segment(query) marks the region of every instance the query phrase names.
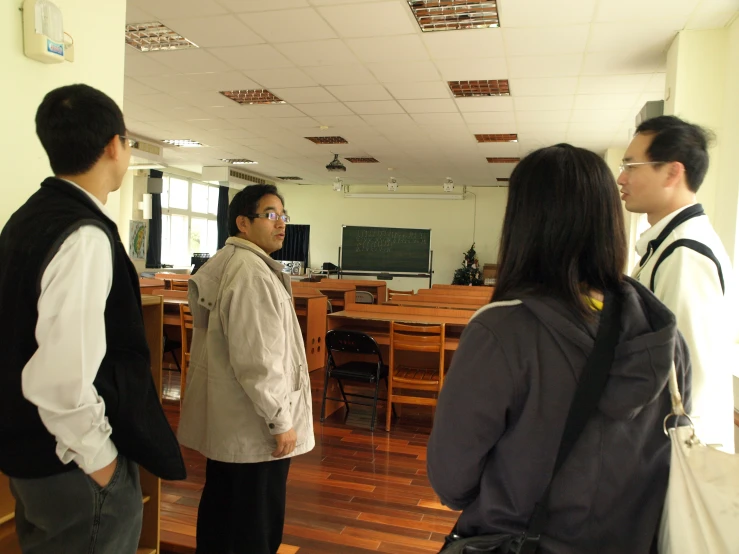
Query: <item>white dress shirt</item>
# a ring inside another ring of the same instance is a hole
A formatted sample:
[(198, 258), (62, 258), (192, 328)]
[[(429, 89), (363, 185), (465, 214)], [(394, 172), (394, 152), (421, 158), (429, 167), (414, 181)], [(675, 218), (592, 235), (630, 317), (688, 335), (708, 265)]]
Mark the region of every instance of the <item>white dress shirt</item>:
[[(707, 217), (697, 217), (684, 222), (671, 232), (656, 251), (652, 253), (642, 266), (635, 266), (633, 277), (649, 288), (655, 264), (664, 250), (676, 240), (686, 238), (698, 241), (709, 247), (721, 265), (726, 292), (722, 290), (715, 263), (705, 255), (686, 247), (678, 248), (666, 258), (656, 271), (654, 294), (675, 314), (678, 328), (683, 335), (689, 348), (692, 368), (692, 416), (701, 440), (709, 444), (722, 445), (725, 451), (734, 453), (732, 370), (735, 363), (731, 352), (737, 337), (735, 284), (730, 260), (718, 236), (713, 229)], [(646, 253), (649, 241), (656, 239), (674, 217), (689, 206), (685, 206), (665, 217), (643, 233), (636, 245), (637, 251), (641, 257)]]
[[(56, 452), (62, 463), (74, 462), (87, 474), (109, 465), (117, 456), (117, 450), (110, 438), (112, 429), (105, 414), (104, 400), (99, 396), (93, 383), (106, 352), (106, 340), (104, 314), (107, 298), (112, 286), (113, 261), (110, 240), (103, 230), (93, 225), (85, 225), (71, 233), (47, 266), (42, 276), (35, 333), (38, 348), (24, 368), (22, 374), (22, 388), (25, 398), (37, 406), (41, 420), (57, 441)], [(67, 181), (87, 195), (106, 216), (110, 217), (103, 204), (95, 197), (74, 183)]]

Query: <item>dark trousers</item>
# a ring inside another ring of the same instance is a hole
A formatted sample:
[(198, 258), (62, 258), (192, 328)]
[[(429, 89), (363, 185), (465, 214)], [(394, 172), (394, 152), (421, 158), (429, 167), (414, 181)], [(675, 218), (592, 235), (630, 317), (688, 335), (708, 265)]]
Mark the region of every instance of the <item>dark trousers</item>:
[(287, 479), (290, 463), (289, 459), (257, 463), (227, 463), (207, 459), (205, 484), (199, 506), (197, 525), (197, 554), (276, 554), (282, 540), (285, 512)]
[(27, 554), (135, 554), (141, 530), (143, 505), (137, 464), (119, 456), (116, 470), (108, 485), (101, 487), (79, 469), (47, 477), (30, 479), (10, 478), (11, 491), (16, 500), (15, 520), (16, 530), (22, 551)]

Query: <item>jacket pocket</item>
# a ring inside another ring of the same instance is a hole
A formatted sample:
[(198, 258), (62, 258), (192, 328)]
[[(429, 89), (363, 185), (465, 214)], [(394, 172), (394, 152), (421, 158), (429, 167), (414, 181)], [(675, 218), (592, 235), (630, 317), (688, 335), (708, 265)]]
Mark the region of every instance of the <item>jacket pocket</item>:
[(293, 422), (293, 427), (297, 435), (297, 440), (296, 445), (301, 445), (305, 443), (308, 435), (306, 427), (307, 428), (306, 403), (303, 397), (303, 392), (302, 389), (289, 393), (289, 398), (291, 414)]

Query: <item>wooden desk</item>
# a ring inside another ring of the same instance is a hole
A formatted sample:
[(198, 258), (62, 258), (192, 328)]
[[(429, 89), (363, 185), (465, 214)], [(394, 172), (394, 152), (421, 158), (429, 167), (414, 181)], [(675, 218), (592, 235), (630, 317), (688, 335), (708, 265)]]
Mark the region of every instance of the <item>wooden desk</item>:
[(490, 302), (489, 298), (479, 295), (470, 295), (450, 294), (446, 295), (436, 294), (422, 294), (418, 295), (393, 295), (393, 302), (401, 301), (432, 302), (448, 304), (456, 304), (480, 307)]
[(319, 291), (293, 291), (293, 302), (303, 335), (309, 372), (325, 367), (326, 352), (324, 344), (327, 326), (327, 310), (328, 298)]
[(343, 279), (334, 279), (324, 278), (321, 282), (338, 282), (352, 284), (356, 287), (356, 290), (370, 292), (375, 298), (375, 304), (384, 304), (387, 300), (387, 282), (378, 280)]
[[(376, 305), (354, 304), (347, 310), (329, 314), (328, 319), (328, 330), (343, 329), (361, 331), (371, 335), (384, 351), (382, 356), (385, 361), (389, 360), (388, 352), (390, 323), (395, 321), (412, 324), (446, 324), (445, 347), (447, 361), (450, 361), (453, 353), (458, 347), (461, 334), (475, 311), (469, 310), (461, 310), (437, 308), (392, 306), (388, 305)], [(330, 415), (344, 406), (343, 402), (327, 401), (325, 414)], [(329, 385), (329, 397), (339, 397), (340, 393), (336, 382), (332, 380)]]
[(469, 304), (460, 303), (456, 301), (452, 303), (447, 303), (443, 301), (431, 300), (411, 300), (399, 299), (399, 296), (407, 296), (410, 298), (415, 298), (410, 295), (397, 295), (385, 305), (392, 306), (425, 307), (434, 308), (469, 310), (475, 311), (486, 304), (480, 300), (480, 302)]
[(323, 281), (315, 283), (311, 282), (306, 282), (292, 283), (293, 292), (319, 292), (327, 297), (331, 302), (333, 311), (339, 311), (349, 304), (355, 304), (356, 287), (351, 284), (342, 283), (333, 279), (332, 281)]
[[(140, 479), (144, 505), (141, 532), (137, 554), (154, 554), (159, 553), (161, 508), (160, 504), (161, 486), (160, 479), (140, 467)], [(163, 306), (161, 297), (144, 295), (142, 299), (144, 324), (147, 342), (151, 353), (151, 370), (156, 387), (161, 398), (162, 384), (162, 326)], [(15, 531), (14, 516), (15, 502), (10, 492), (8, 478), (0, 473), (0, 554), (21, 554)]]
[(419, 289), (416, 294), (419, 295), (430, 295), (441, 296), (478, 297), (485, 298), (488, 302), (492, 299), (493, 289), (490, 287), (459, 287), (459, 289), (454, 289), (452, 290), (444, 288)]

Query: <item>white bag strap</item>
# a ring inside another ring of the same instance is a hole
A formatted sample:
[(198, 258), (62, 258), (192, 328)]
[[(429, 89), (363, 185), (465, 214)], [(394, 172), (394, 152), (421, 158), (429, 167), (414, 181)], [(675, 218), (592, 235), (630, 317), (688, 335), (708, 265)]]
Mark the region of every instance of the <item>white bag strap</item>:
[(675, 364), (673, 360), (669, 376), (669, 388), (671, 395), (672, 407), (672, 411), (670, 415), (675, 417), (687, 415), (683, 406), (681, 394), (679, 389)]

